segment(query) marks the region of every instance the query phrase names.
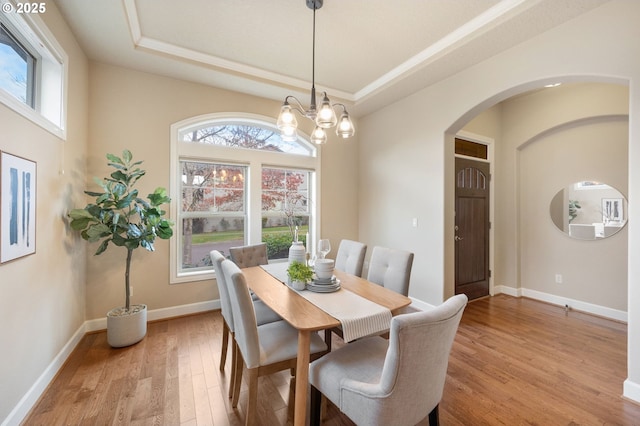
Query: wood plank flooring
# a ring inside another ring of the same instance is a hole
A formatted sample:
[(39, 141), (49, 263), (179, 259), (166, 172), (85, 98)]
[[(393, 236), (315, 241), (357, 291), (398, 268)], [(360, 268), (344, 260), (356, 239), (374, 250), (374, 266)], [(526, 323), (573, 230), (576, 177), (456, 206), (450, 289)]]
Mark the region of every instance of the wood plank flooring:
[[(440, 419), (443, 426), (474, 425), (640, 425), (640, 405), (621, 399), (622, 384), (626, 377), (626, 325), (573, 311), (567, 313), (561, 308), (527, 299), (498, 296), (471, 302), (466, 308), (451, 354), (446, 385), (440, 409)], [(108, 346), (104, 332), (85, 336), (23, 424), (29, 425), (242, 425), (246, 387), (244, 383), (238, 411), (233, 410), (227, 397), (230, 359), (223, 374), (218, 369), (221, 341), (222, 321), (219, 311), (149, 323), (147, 338), (130, 348), (113, 349)], [(258, 413), (261, 425), (287, 425), (288, 371), (260, 379)], [(323, 424), (329, 426), (354, 425), (329, 403)], [(334, 336), (334, 349), (344, 344)]]

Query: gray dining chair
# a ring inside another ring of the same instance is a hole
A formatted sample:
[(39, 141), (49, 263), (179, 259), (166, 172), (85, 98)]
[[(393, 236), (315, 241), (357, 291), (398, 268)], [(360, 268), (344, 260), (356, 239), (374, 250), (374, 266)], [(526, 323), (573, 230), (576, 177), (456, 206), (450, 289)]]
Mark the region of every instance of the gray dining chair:
[[(218, 285), (221, 308), (221, 312), (223, 319), (222, 345), (221, 349), (219, 369), (223, 371), (226, 364), (230, 336), (231, 338), (232, 355), (231, 368), (231, 378), (229, 388), (229, 396), (231, 399), (234, 387), (235, 369), (237, 353), (237, 347), (235, 341), (235, 329), (232, 309), (227, 280), (222, 270), (222, 263), (226, 258), (217, 250), (210, 251), (210, 257), (215, 268), (216, 276), (216, 280)], [(283, 319), (259, 299), (253, 301), (256, 317), (256, 323), (260, 325), (281, 320)]]
[(372, 251), (371, 257), (369, 261), (367, 280), (383, 286), (402, 295), (408, 296), (410, 278), (414, 254), (408, 251), (403, 250), (399, 250), (375, 246)]
[(376, 336), (361, 339), (333, 351), (310, 364), (309, 381), (312, 386), (311, 403), (311, 423), (318, 426), (320, 419), (320, 401), (322, 394), (335, 404), (337, 408), (358, 425), (393, 425), (397, 426), (414, 425), (428, 417), (430, 426), (438, 425), (438, 406), (442, 397), (447, 372), (449, 355), (460, 320), (467, 302), (467, 297), (462, 294), (451, 297), (441, 305), (427, 311), (395, 316), (392, 320), (389, 340)]
[[(257, 326), (256, 315), (245, 277), (241, 270), (231, 260), (223, 260), (222, 269), (228, 283), (235, 328), (235, 338), (239, 353), (236, 362), (232, 407), (237, 408), (240, 392), (241, 378), (243, 363), (247, 370), (248, 394), (245, 415), (245, 425), (252, 425), (257, 422), (256, 415), (258, 392), (258, 381), (259, 377), (272, 374), (276, 372), (289, 369), (295, 371), (297, 361), (298, 341), (298, 331), (284, 320)], [(315, 360), (327, 352), (327, 347), (318, 334), (312, 333), (310, 341), (310, 359)], [(289, 406), (290, 410), (294, 407), (295, 401), (294, 391), (295, 378), (291, 379)], [(306, 394), (298, 396), (306, 399)]]
[(335, 260), (335, 268), (344, 272), (361, 277), (367, 246), (363, 243), (351, 240), (344, 239), (340, 242)]
[(259, 244), (231, 247), (229, 250), (231, 260), (240, 268), (245, 268), (247, 267), (264, 265), (268, 264), (267, 246), (266, 243), (259, 243)]

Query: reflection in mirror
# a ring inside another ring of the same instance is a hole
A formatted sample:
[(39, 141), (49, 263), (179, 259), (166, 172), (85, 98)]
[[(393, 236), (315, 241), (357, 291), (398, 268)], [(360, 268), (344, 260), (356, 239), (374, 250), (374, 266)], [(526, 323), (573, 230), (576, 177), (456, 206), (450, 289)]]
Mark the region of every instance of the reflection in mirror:
[(602, 183), (590, 181), (584, 181), (575, 183), (559, 191), (552, 200), (550, 206), (550, 212), (551, 218), (556, 227), (573, 238), (587, 240), (596, 240), (608, 237), (615, 234), (623, 228), (627, 221), (627, 201), (617, 189)]

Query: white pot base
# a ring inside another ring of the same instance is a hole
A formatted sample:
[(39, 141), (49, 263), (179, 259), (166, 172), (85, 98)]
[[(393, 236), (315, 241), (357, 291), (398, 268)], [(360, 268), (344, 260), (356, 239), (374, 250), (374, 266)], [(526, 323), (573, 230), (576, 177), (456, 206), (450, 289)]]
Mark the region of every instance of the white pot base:
[(133, 313), (122, 315), (116, 313), (123, 308), (115, 308), (107, 313), (107, 338), (109, 345), (115, 348), (129, 346), (139, 342), (145, 337), (147, 328), (147, 305), (133, 305), (131, 308), (132, 311), (136, 307), (142, 307), (138, 311)]

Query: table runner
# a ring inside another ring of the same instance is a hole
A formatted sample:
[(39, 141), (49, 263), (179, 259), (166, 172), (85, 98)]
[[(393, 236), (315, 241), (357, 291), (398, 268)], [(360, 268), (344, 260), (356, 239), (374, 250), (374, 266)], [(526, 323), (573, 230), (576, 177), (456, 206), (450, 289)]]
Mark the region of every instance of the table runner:
[[(306, 290), (298, 291), (291, 288), (303, 297), (341, 322), (345, 343), (361, 337), (386, 331), (389, 329), (392, 315), (390, 310), (367, 299), (345, 289), (330, 293), (317, 293)], [(286, 270), (289, 265), (285, 262), (260, 266), (267, 272), (283, 283), (288, 281)]]

